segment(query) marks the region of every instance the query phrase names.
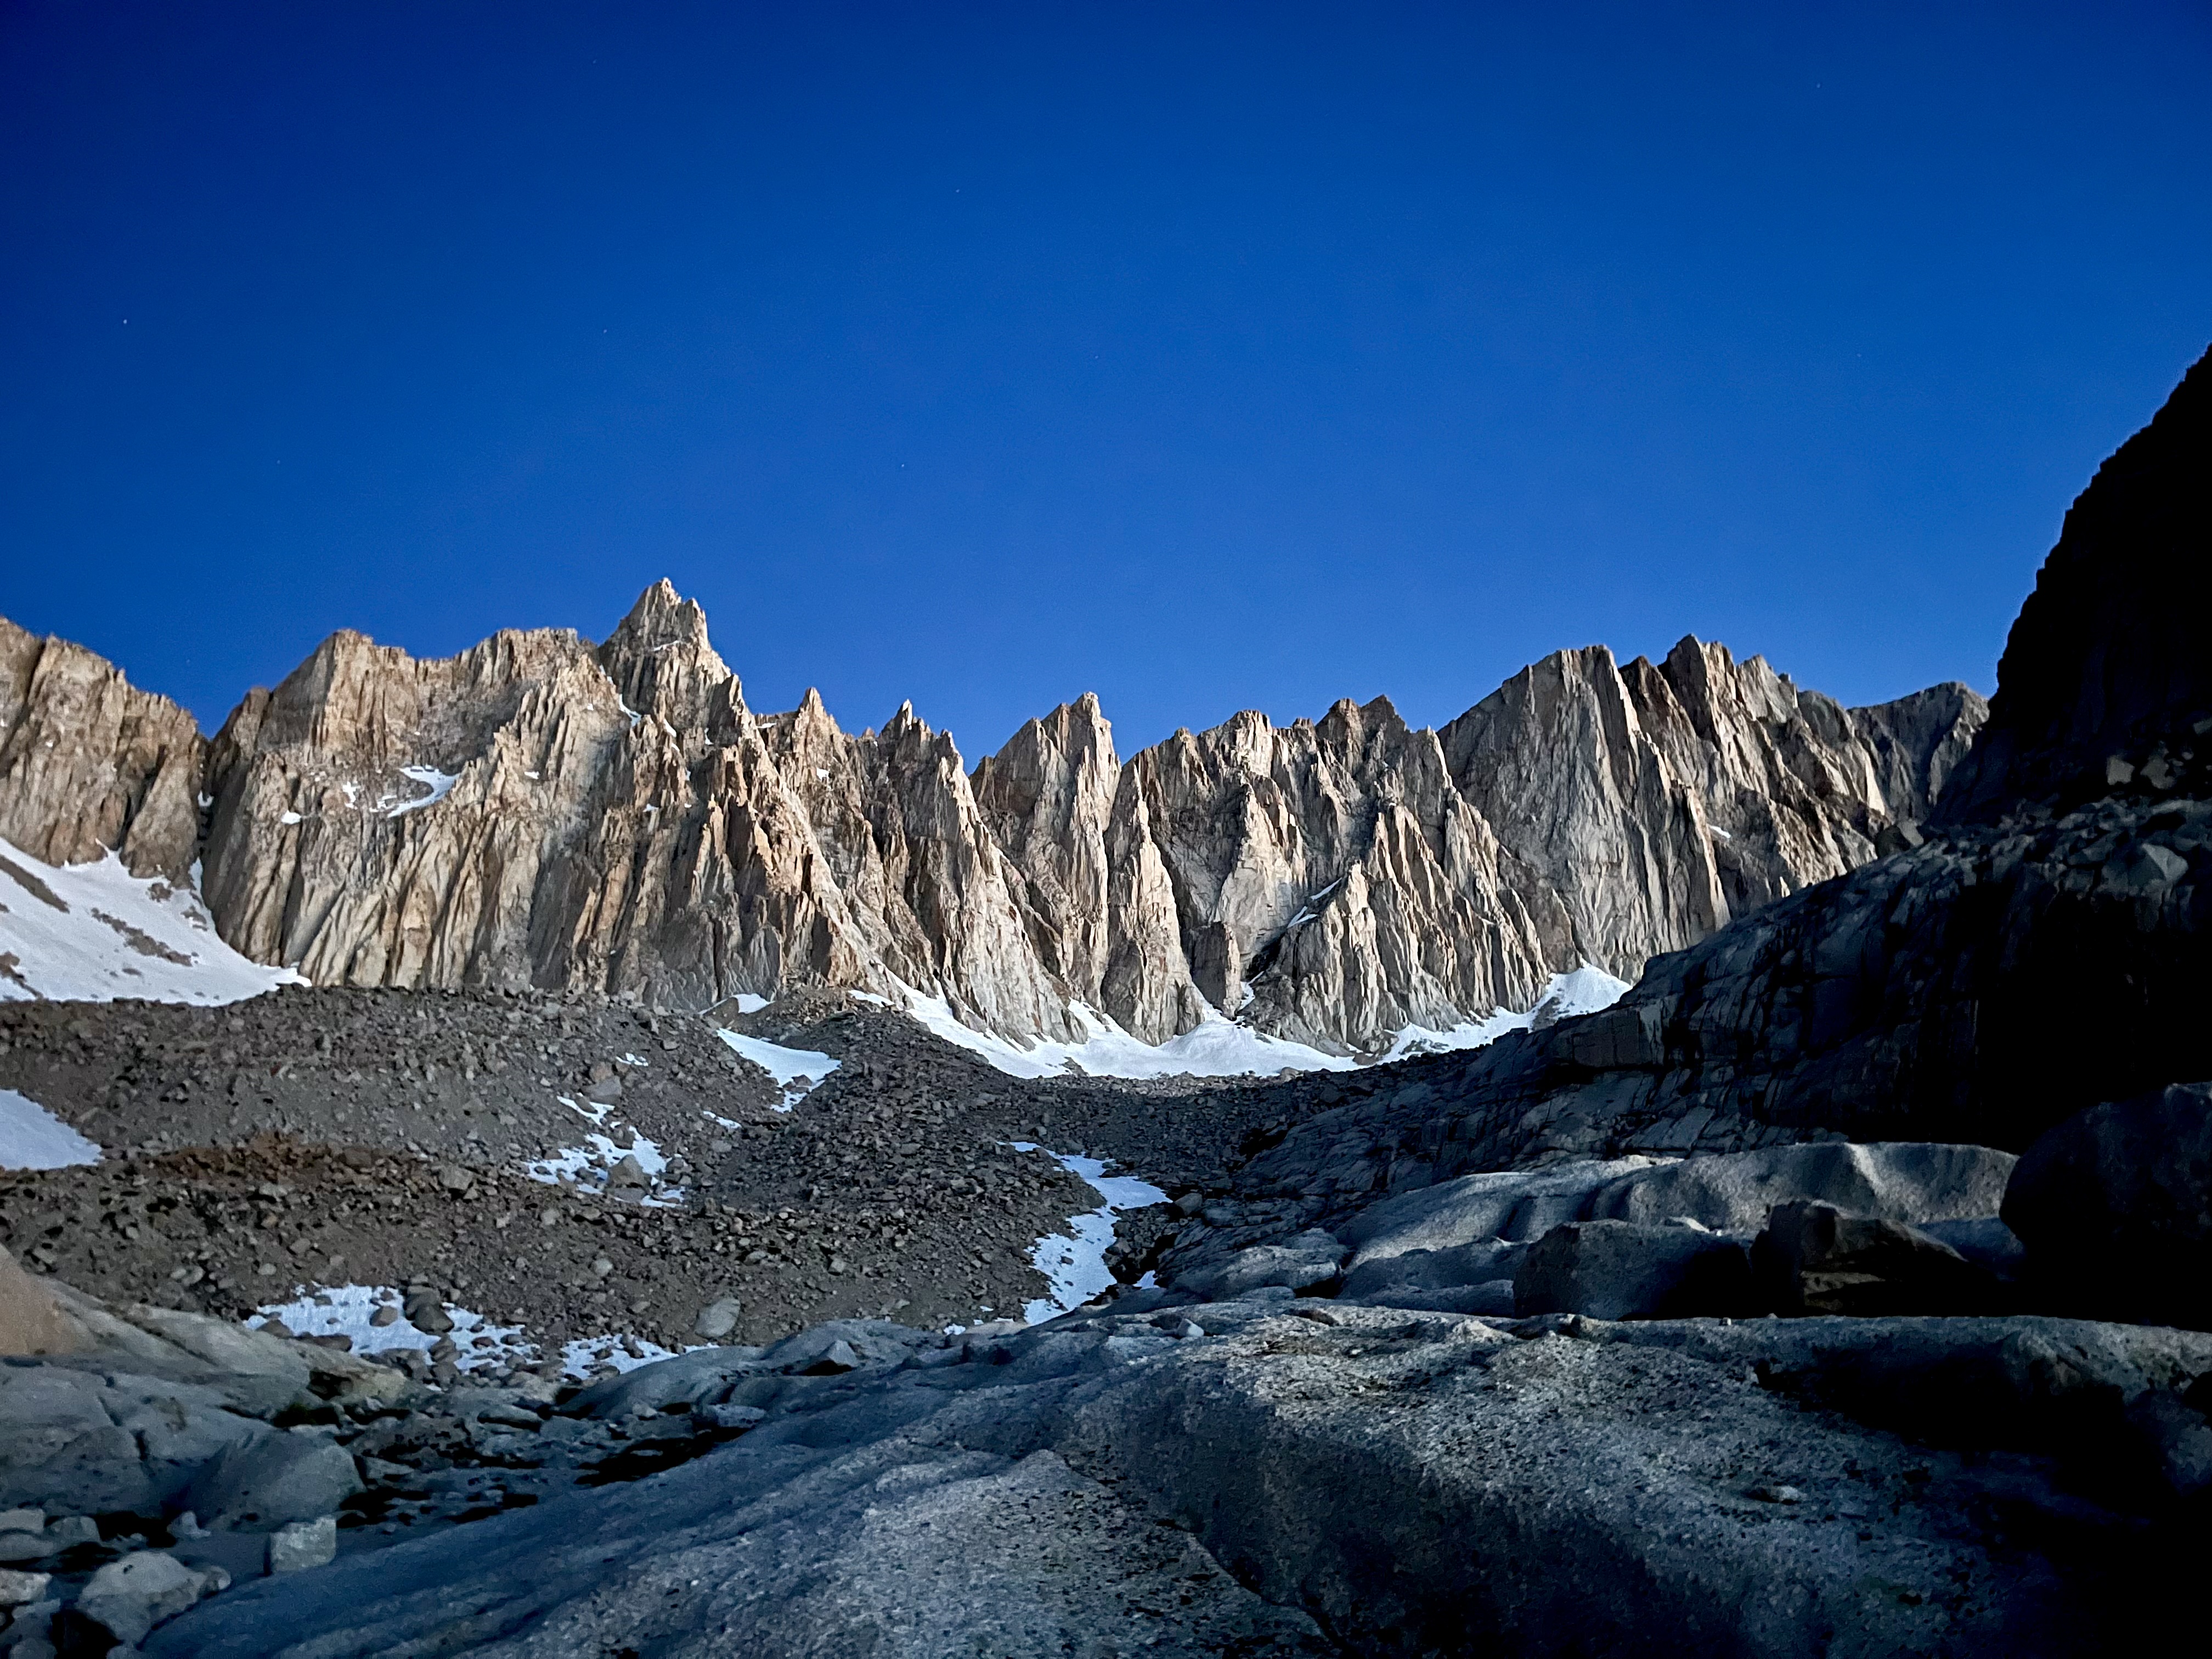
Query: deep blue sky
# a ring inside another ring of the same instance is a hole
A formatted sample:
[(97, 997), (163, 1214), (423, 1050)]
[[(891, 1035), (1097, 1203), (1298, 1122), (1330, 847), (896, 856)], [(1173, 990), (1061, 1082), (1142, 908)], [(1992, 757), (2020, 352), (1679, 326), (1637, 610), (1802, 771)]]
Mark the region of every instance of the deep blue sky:
[(1125, 749), (1255, 706), (1282, 720), (1385, 690), (1417, 721), (1446, 720), (1533, 657), (1590, 641), (1653, 654), (1693, 630), (1856, 702), (1959, 677), (1989, 689), (2004, 630), (2072, 495), (2212, 338), (2212, 10), (2203, 4), (1645, 6), (1176, 4), (134, 4), (0, 0), (0, 615), (83, 641), (216, 725), (249, 683), (271, 683), (334, 627), (441, 654), (503, 625), (566, 625), (601, 638), (654, 577), (701, 599), (756, 708), (788, 708), (811, 683), (854, 729), (909, 698), (975, 758), (1054, 702), (1097, 690)]

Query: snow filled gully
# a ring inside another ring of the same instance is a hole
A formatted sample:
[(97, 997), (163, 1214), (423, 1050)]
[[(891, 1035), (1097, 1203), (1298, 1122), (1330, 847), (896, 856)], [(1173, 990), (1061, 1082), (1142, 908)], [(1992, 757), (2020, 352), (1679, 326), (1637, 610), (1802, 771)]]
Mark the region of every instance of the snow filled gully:
[(1097, 1208), (1070, 1218), (1069, 1234), (1050, 1234), (1038, 1240), (1030, 1254), (1032, 1265), (1048, 1279), (1048, 1295), (1030, 1301), (1024, 1309), (1023, 1323), (1036, 1324), (1074, 1310), (1106, 1291), (1116, 1282), (1104, 1259), (1115, 1239), (1115, 1219), (1121, 1212), (1167, 1202), (1167, 1194), (1158, 1187), (1133, 1176), (1107, 1175), (1105, 1160), (1051, 1152), (1030, 1142), (1013, 1142), (1014, 1152), (1042, 1153), (1090, 1185), (1103, 1200)]

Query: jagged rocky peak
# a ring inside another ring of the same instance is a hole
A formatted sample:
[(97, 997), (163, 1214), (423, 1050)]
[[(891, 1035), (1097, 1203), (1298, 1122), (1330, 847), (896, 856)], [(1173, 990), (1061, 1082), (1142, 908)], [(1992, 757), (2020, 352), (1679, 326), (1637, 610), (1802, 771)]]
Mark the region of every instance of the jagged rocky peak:
[[(205, 896), (225, 939), (246, 955), (331, 984), (583, 988), (690, 1006), (812, 985), (936, 996), (969, 1023), (1013, 1037), (1081, 1038), (1091, 1011), (1154, 1042), (1224, 1015), (1335, 1051), (1377, 1049), (1410, 1025), (1440, 1030), (1538, 1001), (1550, 979), (1590, 962), (1625, 978), (1751, 905), (1861, 863), (1924, 815), (1979, 718), (1980, 702), (1961, 687), (1856, 712), (1692, 639), (1656, 665), (1589, 647), (1536, 663), (1441, 732), (1412, 728), (1383, 696), (1279, 727), (1255, 710), (1121, 760), (1097, 698), (1088, 694), (1026, 725), (970, 775), (955, 742), (904, 705), (878, 730), (845, 733), (812, 690), (789, 713), (757, 715), (711, 642), (702, 609), (657, 582), (601, 647), (564, 630), (506, 631), (449, 659), (422, 659), (351, 633), (333, 635), (274, 690), (250, 693), (202, 760), (195, 732), (165, 762), (81, 696), (15, 691), (7, 752), (25, 761), (39, 720), (67, 723), (97, 763), (83, 782), (10, 794), (24, 846), (60, 846), (63, 793), (103, 800), (112, 833), (189, 866), (191, 835), (143, 805), (206, 788)], [(144, 727), (156, 707), (90, 658), (77, 677)]]
[(2068, 512), (2060, 534), (2007, 639), (1988, 731), (1944, 801), (1942, 817), (1958, 823), (1991, 819), (2024, 805), (2066, 806), (2120, 788), (2157, 793), (2172, 791), (2212, 753), (2212, 659), (2204, 644), (2203, 621), (2212, 593), (2212, 350), (2193, 366), (2152, 421), (2110, 456)]
[(133, 874), (185, 880), (196, 855), (205, 744), (191, 715), (170, 700), (133, 688), (115, 666), (78, 644), (33, 635), (0, 618), (0, 838), (50, 865), (89, 862), (116, 852)]
[[(972, 780), (978, 807), (1007, 858), (1032, 946), (1042, 967), (1063, 987), (1071, 1000), (1099, 1009), (1108, 1001), (1104, 981), (1114, 958), (1113, 857), (1107, 848), (1121, 769), (1111, 732), (1095, 694), (1087, 694), (1024, 725), (999, 752), (979, 764)], [(1123, 998), (1130, 1013), (1150, 1030), (1159, 1023), (1139, 999)]]
[(569, 630), (506, 630), (452, 658), (423, 659), (347, 630), (332, 635), (275, 690), (250, 692), (214, 741), (208, 773), (214, 801), (204, 844), (205, 895), (225, 939), (255, 959), (293, 966), (319, 982), (412, 985), (528, 981), (528, 946), (513, 930), (526, 914), (530, 872), (565, 811), (593, 787), (607, 750), (629, 727), (617, 692), (584, 641)]
[(599, 661), (622, 695), (625, 708), (679, 729), (694, 726), (726, 738), (744, 708), (739, 681), (709, 643), (706, 615), (696, 602), (681, 598), (665, 577), (647, 589), (598, 653)]

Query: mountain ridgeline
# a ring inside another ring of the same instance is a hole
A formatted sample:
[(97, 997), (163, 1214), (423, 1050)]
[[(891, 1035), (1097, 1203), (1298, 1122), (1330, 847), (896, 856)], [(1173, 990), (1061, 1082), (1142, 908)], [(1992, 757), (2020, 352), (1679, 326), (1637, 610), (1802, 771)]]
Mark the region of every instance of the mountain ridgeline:
[(1028, 725), (970, 773), (952, 740), (903, 708), (880, 730), (845, 733), (811, 692), (794, 712), (757, 714), (709, 641), (703, 612), (659, 582), (600, 646), (563, 630), (504, 631), (449, 659), (422, 660), (349, 631), (333, 635), (275, 690), (252, 691), (210, 743), (182, 712), (81, 647), (0, 624), (0, 836), (48, 862), (81, 861), (113, 848), (135, 873), (185, 880), (193, 866), (221, 935), (246, 955), (336, 986), (582, 988), (682, 1006), (812, 986), (940, 997), (967, 1023), (1012, 1037), (1081, 1038), (1086, 1007), (1156, 1042), (1221, 1014), (1334, 1051), (1373, 1051), (1408, 1025), (1438, 1030), (1537, 1001), (1550, 977), (1589, 962), (1625, 978), (1767, 901), (1913, 843), (1987, 714), (1983, 699), (1958, 684), (1852, 710), (1722, 647), (1685, 638), (1660, 664), (1586, 647), (1535, 663), (1442, 730), (1412, 729), (1383, 698), (1279, 728), (1255, 712), (1119, 759), (1097, 701), (1088, 695)]

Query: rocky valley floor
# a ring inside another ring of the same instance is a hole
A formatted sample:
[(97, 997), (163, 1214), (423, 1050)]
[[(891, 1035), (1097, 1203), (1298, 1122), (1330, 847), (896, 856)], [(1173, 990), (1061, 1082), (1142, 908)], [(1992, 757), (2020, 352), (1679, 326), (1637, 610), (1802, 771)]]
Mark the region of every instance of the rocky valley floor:
[[(337, 1285), (420, 1286), (525, 1335), (542, 1359), (582, 1338), (627, 1334), (665, 1350), (690, 1341), (702, 1309), (727, 1298), (740, 1306), (726, 1340), (769, 1341), (826, 1318), (884, 1317), (929, 1328), (1016, 1315), (1054, 1288), (1031, 1262), (1036, 1243), (1099, 1206), (1099, 1194), (1047, 1153), (1087, 1155), (1180, 1194), (1219, 1190), (1241, 1155), (1279, 1138), (1293, 1115), (1324, 1109), (1372, 1086), (1362, 1077), (1261, 1086), (1010, 1078), (903, 1018), (826, 994), (712, 1021), (592, 1000), (291, 989), (218, 1009), (143, 1004), (0, 1004), (0, 1081), (106, 1152), (98, 1164), (0, 1174), (0, 1239), (27, 1264), (102, 1296), (239, 1316)], [(716, 1034), (731, 1028), (776, 1048), (836, 1060), (818, 1083), (781, 1084)], [(1124, 1247), (1141, 1251), (1164, 1218), (1136, 1212), (1121, 1223)]]

